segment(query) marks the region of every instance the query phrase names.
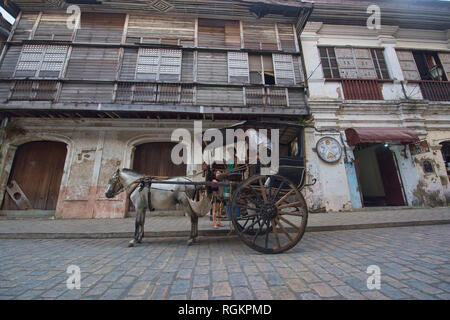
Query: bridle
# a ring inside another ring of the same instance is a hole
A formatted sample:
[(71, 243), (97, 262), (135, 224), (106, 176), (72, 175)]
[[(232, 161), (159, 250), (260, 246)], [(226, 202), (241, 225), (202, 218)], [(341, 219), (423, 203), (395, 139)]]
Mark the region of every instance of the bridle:
[[(125, 190), (125, 188), (120, 178), (119, 171), (118, 169), (114, 174), (113, 177), (107, 182), (112, 186), (113, 190), (113, 197), (114, 197), (119, 194), (123, 191)], [(121, 187), (117, 190), (115, 190), (117, 185)]]

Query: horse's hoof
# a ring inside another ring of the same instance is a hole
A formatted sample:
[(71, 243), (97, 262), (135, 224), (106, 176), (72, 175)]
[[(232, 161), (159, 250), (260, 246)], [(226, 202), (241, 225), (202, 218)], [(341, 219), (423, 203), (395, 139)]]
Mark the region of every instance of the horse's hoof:
[(131, 240), (128, 245), (128, 247), (134, 247), (135, 245), (135, 244), (134, 240)]
[(193, 245), (194, 241), (194, 239), (190, 239), (187, 241), (187, 245), (189, 246)]

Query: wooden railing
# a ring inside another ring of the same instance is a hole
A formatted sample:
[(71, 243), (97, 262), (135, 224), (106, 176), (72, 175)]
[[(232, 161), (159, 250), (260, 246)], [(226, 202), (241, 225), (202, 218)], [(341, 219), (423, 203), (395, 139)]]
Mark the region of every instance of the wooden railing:
[(122, 103), (154, 103), (193, 104), (193, 84), (167, 84), (145, 83), (119, 83), (116, 92), (115, 102)]
[(382, 85), (379, 80), (375, 79), (338, 79), (341, 81), (343, 89), (344, 97), (347, 100), (383, 100), (382, 89)]
[(450, 82), (446, 81), (419, 80), (414, 81), (407, 81), (410, 83), (416, 83), (419, 85), (423, 98), (423, 99), (433, 101), (450, 101)]
[(58, 81), (15, 81), (12, 87), (9, 100), (13, 100), (46, 101), (54, 101), (56, 98)]
[(267, 88), (261, 87), (255, 88), (247, 87), (245, 89), (246, 105), (253, 106), (288, 106), (288, 99), (286, 91), (284, 88)]

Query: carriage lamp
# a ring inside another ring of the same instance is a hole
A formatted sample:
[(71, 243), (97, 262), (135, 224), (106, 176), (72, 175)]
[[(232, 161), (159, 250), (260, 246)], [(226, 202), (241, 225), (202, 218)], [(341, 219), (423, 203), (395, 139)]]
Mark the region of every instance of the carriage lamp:
[(441, 81), (443, 76), (443, 68), (438, 65), (434, 65), (430, 70), (431, 78), (432, 76), (433, 80), (437, 80)]

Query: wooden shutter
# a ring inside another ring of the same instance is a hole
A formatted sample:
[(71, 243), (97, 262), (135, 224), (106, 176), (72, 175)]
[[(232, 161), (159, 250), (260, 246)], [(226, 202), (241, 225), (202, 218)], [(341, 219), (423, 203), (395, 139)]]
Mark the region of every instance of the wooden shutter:
[(180, 17), (176, 18), (169, 18), (165, 16), (161, 17), (155, 17), (135, 15), (130, 15), (127, 30), (127, 34), (126, 43), (140, 43), (175, 44), (190, 47), (194, 47), (195, 24), (195, 20), (192, 18), (184, 18)]
[(304, 82), (304, 75), (302, 65), (302, 61), (300, 56), (295, 56), (297, 57), (293, 57), (294, 68), (295, 74), (296, 83), (299, 84)]
[(205, 105), (236, 106), (242, 106), (244, 101), (243, 96), (243, 88), (221, 87), (202, 87), (197, 87), (197, 105)]
[(249, 69), (248, 54), (245, 52), (228, 52), (228, 82), (234, 82), (245, 83), (249, 82)]
[(135, 80), (136, 72), (136, 66), (138, 53), (138, 49), (136, 48), (125, 48), (124, 51), (123, 55), (121, 68), (120, 73), (120, 79), (125, 80)]
[(275, 77), (276, 84), (283, 84), (287, 85), (291, 84), (295, 84), (295, 79), (294, 68), (293, 64), (292, 55), (278, 54), (273, 54), (273, 62)]
[(158, 80), (162, 81), (177, 82), (181, 81), (181, 70), (182, 52), (181, 50), (165, 49), (160, 49), (160, 53), (159, 76)]
[(74, 30), (67, 28), (67, 23), (68, 15), (60, 14), (54, 14), (44, 13), (40, 20), (33, 39), (42, 40), (61, 40), (70, 41)]
[(136, 79), (156, 80), (165, 81), (171, 81), (173, 82), (180, 81), (181, 71), (181, 62), (182, 54), (181, 50), (163, 49), (158, 49), (140, 48), (137, 61), (136, 72)]
[(24, 45), (16, 67), (15, 76), (18, 77), (36, 77), (39, 69), (42, 62), (45, 49), (45, 45)]
[(59, 76), (63, 66), (68, 47), (66, 46), (56, 46), (34, 45), (24, 45), (16, 69), (15, 77), (57, 77)]
[(44, 78), (48, 77), (55, 78), (59, 77), (63, 68), (68, 50), (68, 46), (60, 45), (62, 46), (51, 45), (47, 46), (43, 57), (43, 61), (41, 65), (39, 73), (39, 77), (44, 77)]
[(413, 56), (412, 52), (408, 50), (396, 50), (400, 65), (402, 69), (404, 77), (407, 80), (421, 80), (420, 74), (417, 68), (417, 66)]
[(81, 102), (90, 103), (111, 103), (113, 98), (114, 85), (110, 83), (64, 83), (61, 90), (61, 94), (59, 100), (61, 102), (72, 102), (77, 103)]
[(277, 50), (278, 48), (276, 33), (275, 28), (275, 24), (271, 23), (262, 23), (258, 20), (253, 22), (246, 21), (243, 26), (244, 40), (244, 44), (245, 48), (254, 49)]
[(76, 42), (99, 43), (119, 43), (121, 42), (125, 20), (125, 14), (83, 13), (81, 15), (81, 27), (77, 30), (76, 37)]
[(197, 64), (198, 72), (197, 79), (199, 82), (212, 83), (228, 83), (227, 68), (227, 54), (220, 52), (198, 52), (198, 60)]
[(225, 47), (230, 48), (240, 48), (241, 46), (240, 28), (240, 24), (239, 21), (226, 21), (225, 24)]
[(291, 52), (295, 52), (297, 51), (295, 39), (296, 35), (294, 34), (294, 30), (292, 24), (284, 24), (278, 23), (280, 24), (277, 24), (279, 39), (281, 44), (281, 47), (283, 51)]
[(89, 79), (115, 80), (117, 70), (119, 53), (119, 48), (87, 47), (73, 47), (67, 70), (66, 78), (86, 80)]
[(140, 48), (139, 50), (136, 67), (136, 79), (157, 80), (158, 76), (158, 69), (160, 57), (160, 50), (156, 49)]
[(450, 81), (450, 53), (446, 53), (440, 52), (439, 54), (438, 52), (439, 59), (445, 72), (447, 77), (447, 81)]
[(3, 58), (2, 64), (0, 68), (0, 77), (6, 77), (4, 78), (12, 77), (14, 74), (15, 69), (21, 53), (22, 47), (22, 46), (15, 45), (9, 47), (6, 54), (4, 60)]
[(14, 32), (12, 39), (14, 41), (26, 40), (29, 39), (32, 30), (38, 16), (37, 12), (32, 14), (22, 14), (20, 18), (19, 22)]
[(198, 19), (198, 45), (201, 47), (225, 47), (225, 20), (202, 19)]
[(194, 62), (194, 52), (192, 51), (183, 51), (182, 54), (181, 78), (181, 81), (186, 82), (193, 82), (194, 80), (193, 70)]

